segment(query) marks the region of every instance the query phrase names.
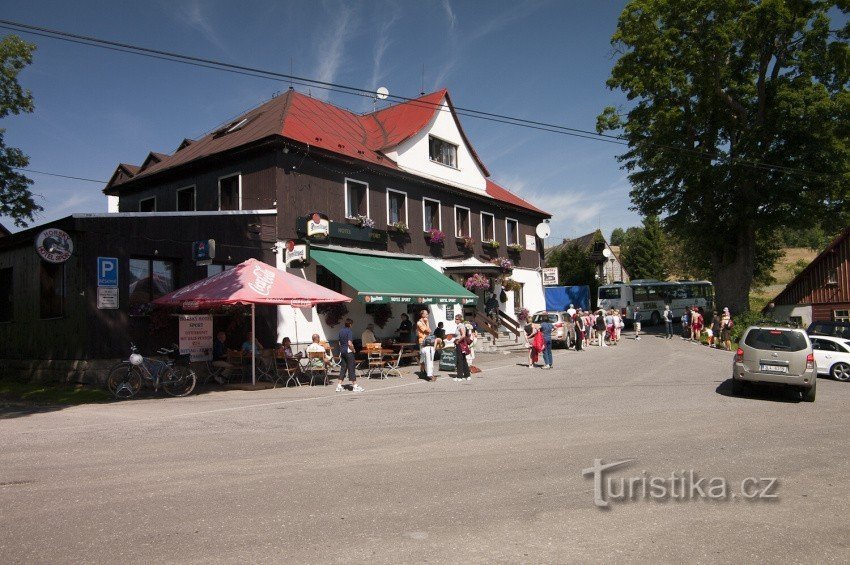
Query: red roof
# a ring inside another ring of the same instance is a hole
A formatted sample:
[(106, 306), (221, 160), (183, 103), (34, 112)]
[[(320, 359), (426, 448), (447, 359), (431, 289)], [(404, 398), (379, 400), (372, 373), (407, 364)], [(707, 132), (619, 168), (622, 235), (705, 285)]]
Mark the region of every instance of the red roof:
[[(105, 187), (105, 192), (114, 194), (122, 184), (186, 164), (190, 162), (233, 149), (270, 137), (279, 136), (355, 160), (398, 170), (398, 165), (382, 151), (394, 147), (413, 136), (427, 126), (444, 101), (449, 105), (458, 128), (477, 163), (486, 177), (489, 172), (471, 146), (455, 114), (448, 92), (442, 90), (365, 115), (360, 115), (292, 90), (250, 111), (212, 133), (186, 145), (181, 144), (181, 149), (170, 156), (151, 152), (146, 161), (146, 166), (127, 179), (114, 179)], [(548, 214), (488, 179), (485, 192), (497, 200), (541, 214)]]

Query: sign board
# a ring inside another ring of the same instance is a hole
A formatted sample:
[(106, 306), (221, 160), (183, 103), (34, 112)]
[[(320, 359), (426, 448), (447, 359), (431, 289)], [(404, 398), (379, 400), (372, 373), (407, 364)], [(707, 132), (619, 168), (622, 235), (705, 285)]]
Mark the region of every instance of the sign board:
[(441, 356), (439, 366), (440, 371), (456, 371), (456, 349), (453, 347), (448, 347), (441, 350)]
[(309, 245), (306, 243), (293, 240), (287, 240), (285, 247), (285, 259), (284, 257), (285, 266), (289, 267), (295, 265), (300, 266), (309, 262)]
[(558, 267), (548, 267), (542, 269), (542, 280), (544, 286), (554, 286), (558, 285)]
[(290, 306), (294, 308), (312, 308), (313, 304), (310, 300), (294, 299), (290, 302)]
[(216, 254), (215, 241), (213, 238), (208, 240), (194, 241), (192, 245), (192, 256), (195, 261), (197, 261), (198, 265), (204, 265), (211, 264), (211, 260), (215, 258)]
[(387, 295), (365, 294), (358, 294), (358, 301), (370, 304), (399, 303), (432, 304), (454, 304), (458, 305), (473, 304), (477, 303), (477, 298), (440, 297), (434, 296), (401, 296)]
[(323, 240), (328, 238), (330, 234), (330, 223), (327, 217), (317, 213), (313, 213), (310, 218), (307, 219), (306, 230), (306, 234), (308, 238)]
[(97, 257), (97, 286), (101, 287), (118, 288), (118, 258), (106, 257)]
[(537, 250), (536, 239), (536, 235), (526, 234), (525, 237), (525, 246), (526, 250), (535, 251)]
[(97, 287), (97, 309), (119, 309), (119, 291), (117, 287)]
[(208, 315), (182, 315), (179, 319), (179, 328), (178, 332), (179, 340), (179, 350), (181, 355), (190, 355), (190, 361), (204, 361), (211, 360), (212, 356), (213, 338), (213, 327), (212, 316)]
[[(379, 230), (355, 225), (344, 222), (339, 222), (329, 221), (329, 234), (327, 239), (320, 236), (310, 238), (319, 241), (325, 239), (347, 240), (378, 243), (385, 243), (387, 240), (387, 232), (383, 230)], [(309, 219), (302, 216), (296, 218), (296, 232), (302, 236), (307, 237)]]
[(73, 242), (68, 234), (62, 230), (55, 228), (49, 228), (40, 232), (37, 236), (35, 242), (36, 250), (43, 260), (52, 263), (62, 263), (66, 261), (71, 257), (74, 248)]

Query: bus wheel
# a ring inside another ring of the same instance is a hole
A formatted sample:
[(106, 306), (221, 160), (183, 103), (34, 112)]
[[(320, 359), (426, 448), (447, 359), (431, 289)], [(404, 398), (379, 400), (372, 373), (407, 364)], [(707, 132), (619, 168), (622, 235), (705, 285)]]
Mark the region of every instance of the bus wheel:
[(651, 317), (651, 322), (652, 326), (659, 325), (661, 321), (661, 318), (659, 312), (655, 311), (653, 311)]

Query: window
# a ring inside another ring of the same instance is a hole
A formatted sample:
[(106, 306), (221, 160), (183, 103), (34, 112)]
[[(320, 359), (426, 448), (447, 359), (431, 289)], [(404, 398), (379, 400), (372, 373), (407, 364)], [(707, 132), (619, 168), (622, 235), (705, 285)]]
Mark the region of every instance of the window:
[(841, 321), (846, 322), (850, 321), (850, 310), (843, 309), (845, 310), (833, 310), (833, 317), (834, 321)]
[(470, 228), (470, 209), (460, 206), (455, 206), (455, 235), (458, 237), (467, 237), (471, 235)]
[(349, 218), (359, 216), (369, 216), (369, 203), (368, 184), (350, 179), (345, 179), (345, 216)]
[(65, 288), (65, 273), (64, 264), (57, 264), (40, 261), (40, 317), (44, 319), (49, 318), (57, 318), (64, 316)]
[(13, 268), (9, 267), (0, 269), (0, 322), (11, 322), (13, 318)]
[(407, 197), (406, 193), (387, 188), (387, 221), (388, 225), (401, 222), (406, 224), (408, 223), (407, 210)]
[(196, 190), (194, 186), (182, 188), (177, 190), (177, 211), (196, 211)]
[(130, 278), (128, 294), (130, 307), (148, 303), (174, 290), (175, 274), (175, 263), (170, 261), (143, 259), (129, 259)]
[(507, 245), (513, 245), (519, 243), (519, 232), (518, 221), (510, 218), (506, 218), (506, 241)]
[(774, 351), (801, 351), (807, 348), (808, 345), (802, 331), (797, 331), (758, 329), (752, 329), (747, 334), (745, 341), (746, 345), (755, 349)]
[(826, 340), (815, 339), (811, 339), (813, 349), (817, 350), (835, 352), (843, 351), (834, 342)]
[(826, 285), (838, 285), (838, 280), (837, 269), (832, 269), (828, 270)]
[(211, 264), (207, 266), (207, 278), (218, 274), (224, 271), (233, 269), (234, 267), (233, 265)]
[(429, 135), (429, 156), (430, 160), (453, 168), (458, 168), (457, 163), (457, 145)]
[(139, 202), (139, 212), (156, 212), (156, 197), (151, 197), (149, 198), (141, 199)]
[(621, 297), (621, 291), (620, 287), (606, 288), (600, 287), (598, 291), (598, 295), (600, 300), (607, 299), (607, 300), (618, 299)]
[(241, 178), (241, 174), (236, 174), (219, 178), (219, 210), (242, 210)]
[(495, 219), (493, 214), (482, 212), (481, 215), (481, 233), (482, 241), (489, 241), (496, 240), (495, 225)]
[(515, 314), (519, 314), (524, 307), (523, 302), (523, 297), (524, 283), (519, 283), (519, 288), (513, 291), (514, 302), (514, 306)]
[(441, 203), (439, 201), (426, 198), (423, 198), (423, 221), (424, 231), (435, 229), (442, 230), (440, 207)]
[(327, 269), (320, 265), (317, 265), (316, 276), (316, 283), (319, 285), (339, 293), (342, 293), (342, 282), (340, 278)]

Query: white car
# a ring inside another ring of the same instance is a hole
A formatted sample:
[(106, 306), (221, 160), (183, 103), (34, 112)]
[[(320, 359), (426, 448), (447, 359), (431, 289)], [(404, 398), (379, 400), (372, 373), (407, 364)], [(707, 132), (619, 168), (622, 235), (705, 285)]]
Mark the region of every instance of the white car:
[(850, 381), (850, 340), (842, 338), (827, 336), (810, 336), (818, 374), (829, 375), (835, 379), (843, 382)]

